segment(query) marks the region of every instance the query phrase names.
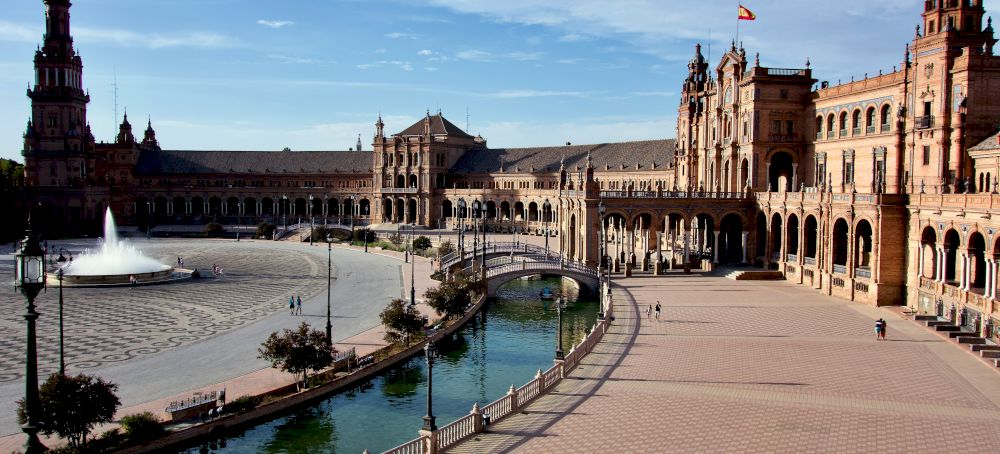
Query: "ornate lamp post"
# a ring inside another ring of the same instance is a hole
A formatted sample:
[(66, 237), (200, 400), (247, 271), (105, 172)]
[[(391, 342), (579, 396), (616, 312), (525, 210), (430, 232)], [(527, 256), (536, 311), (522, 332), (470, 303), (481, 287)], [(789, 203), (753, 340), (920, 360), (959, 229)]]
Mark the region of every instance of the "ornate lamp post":
[(459, 231), (458, 246), (460, 254), (464, 254), (464, 219), (466, 215), (466, 203), (463, 197), (458, 203), (459, 209)]
[(243, 203), (238, 201), (237, 206), (237, 217), (238, 221), (237, 226), (237, 231), (236, 240), (238, 241), (240, 240), (241, 220), (242, 213), (243, 209)]
[(555, 360), (564, 360), (564, 353), (562, 343), (562, 313), (564, 305), (564, 297), (560, 296), (557, 302), (557, 321), (558, 325), (557, 332), (557, 348), (555, 354)]
[(283, 194), (282, 197), (282, 206), (284, 207), (283, 214), (283, 233), (287, 231), (287, 216), (288, 212), (287, 199), (288, 201), (287, 195)]
[(38, 317), (34, 304), (34, 300), (38, 294), (45, 286), (44, 252), (39, 244), (37, 236), (31, 231), (30, 216), (26, 233), (26, 239), (21, 250), (16, 255), (15, 286), (19, 287), (27, 302), (25, 317), (27, 325), (24, 413), (26, 422), (22, 426), (22, 431), (26, 433), (27, 439), (25, 446), (25, 454), (42, 453), (45, 449), (38, 437), (39, 428), (36, 424), (36, 419), (39, 415), (39, 401), (35, 321)]
[(326, 331), (327, 344), (328, 346), (332, 345), (332, 333), (331, 310), (331, 292), (332, 270), (332, 243), (333, 239), (332, 235), (329, 235), (325, 238), (328, 245), (328, 279), (327, 298)]
[[(410, 262), (411, 266), (411, 274), (410, 305), (415, 305), (415, 254), (411, 252), (411, 258)], [(415, 238), (415, 229), (411, 224), (410, 229), (410, 247), (411, 251), (413, 250), (413, 242)]]
[(313, 220), (313, 203), (314, 197), (310, 194), (308, 197), (309, 202), (308, 211), (310, 223), (310, 232), (309, 243), (311, 247), (313, 244), (314, 225)]
[(432, 432), (437, 430), (435, 420), (432, 409), (432, 393), (433, 389), (432, 382), (432, 371), (434, 362), (437, 352), (432, 342), (428, 342), (424, 348), (426, 361), (428, 368), (428, 384), (427, 407), (427, 413), (423, 419), (424, 421), (423, 430)]
[(476, 262), (478, 258), (478, 231), (479, 223), (478, 219), (480, 215), (481, 205), (480, 200), (474, 200), (472, 203), (473, 229), (474, 233), (473, 256), (473, 278), (477, 280), (478, 269), (476, 266)]
[(598, 319), (604, 319), (604, 292), (602, 291), (601, 284), (603, 284), (604, 268), (606, 265), (606, 237), (604, 229), (604, 217), (606, 209), (602, 199), (598, 204), (598, 208), (600, 223), (600, 235), (601, 239), (600, 246), (600, 257), (598, 265), (599, 285), (598, 292), (600, 293)]
[(59, 320), (59, 371), (60, 375), (65, 375), (64, 348), (64, 324), (63, 309), (64, 305), (63, 294), (63, 286), (64, 272), (61, 264), (57, 271), (57, 278), (59, 282), (59, 308), (58, 312)]

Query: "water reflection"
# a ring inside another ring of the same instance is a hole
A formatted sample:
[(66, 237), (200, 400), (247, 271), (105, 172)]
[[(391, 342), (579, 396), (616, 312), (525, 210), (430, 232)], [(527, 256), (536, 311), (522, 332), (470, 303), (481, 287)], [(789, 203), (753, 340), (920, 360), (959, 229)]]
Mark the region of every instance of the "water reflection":
[[(530, 380), (537, 370), (551, 368), (556, 345), (556, 314), (554, 301), (539, 301), (538, 294), (545, 286), (567, 298), (568, 304), (563, 315), (564, 347), (567, 353), (573, 343), (578, 343), (596, 320), (598, 305), (588, 294), (580, 298), (578, 289), (571, 281), (555, 278), (514, 281), (498, 289), (498, 298), (485, 306), (484, 310), (454, 335), (438, 344), (439, 356), (434, 369), (434, 410), (441, 426), (467, 414), (476, 400), (482, 405), (501, 397), (512, 384), (519, 386)], [(211, 452), (334, 452), (357, 453), (367, 449), (373, 452), (380, 452), (416, 437), (426, 410), (426, 365), (422, 356), (412, 358), (362, 384), (333, 396), (315, 405), (231, 435), (224, 446), (209, 447)], [(191, 448), (188, 453), (196, 453), (208, 445)]]

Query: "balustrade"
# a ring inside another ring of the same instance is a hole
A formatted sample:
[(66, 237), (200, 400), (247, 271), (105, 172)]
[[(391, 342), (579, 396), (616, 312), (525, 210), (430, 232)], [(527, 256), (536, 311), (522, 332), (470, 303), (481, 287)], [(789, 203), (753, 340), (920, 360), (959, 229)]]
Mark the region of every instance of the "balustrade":
[(846, 265), (833, 264), (833, 272), (836, 274), (847, 274), (847, 269)]
[(814, 257), (805, 257), (804, 260), (804, 264), (809, 265), (815, 266), (816, 262), (816, 258)]

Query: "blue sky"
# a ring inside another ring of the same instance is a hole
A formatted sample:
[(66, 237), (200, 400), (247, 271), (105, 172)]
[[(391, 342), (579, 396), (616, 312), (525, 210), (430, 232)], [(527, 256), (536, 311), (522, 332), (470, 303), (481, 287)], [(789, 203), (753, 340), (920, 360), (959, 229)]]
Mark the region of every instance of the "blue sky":
[[(471, 134), (482, 134), (493, 147), (556, 145), (673, 137), (679, 89), (695, 42), (712, 43), (713, 65), (735, 34), (737, 3), (729, 1), (463, 0), (302, 0), (290, 2), (252, 0), (78, 0), (72, 9), (72, 27), (84, 64), (84, 83), (92, 95), (88, 116), (98, 140), (111, 140), (115, 131), (113, 83), (117, 74), (119, 118), (127, 106), (133, 125), (140, 126), (150, 115), (162, 146), (171, 149), (256, 149), (331, 150), (352, 147), (359, 133), (369, 150), (376, 117), (381, 111), (388, 133), (399, 132), (430, 109), (465, 127), (467, 110)], [(912, 38), (923, 1), (904, 0), (812, 2), (799, 0), (768, 0), (743, 3), (757, 14), (758, 21), (741, 23), (740, 37), (750, 56), (759, 51), (762, 66), (802, 67), (808, 56), (816, 78), (833, 82), (889, 70), (901, 61), (905, 44)], [(0, 155), (21, 160), (22, 133), (31, 108), (24, 90), (33, 79), (31, 58), (44, 30), (42, 0), (10, 0), (0, 16)], [(1000, 7), (1000, 0), (987, 0), (987, 12)]]

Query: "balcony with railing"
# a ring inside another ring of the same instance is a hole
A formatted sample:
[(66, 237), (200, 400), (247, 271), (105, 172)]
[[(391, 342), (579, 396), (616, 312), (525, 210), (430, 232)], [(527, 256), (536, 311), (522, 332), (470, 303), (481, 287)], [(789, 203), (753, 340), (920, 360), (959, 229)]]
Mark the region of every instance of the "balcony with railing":
[(787, 254), (787, 258), (786, 262), (793, 263), (794, 263), (798, 262), (798, 258), (797, 254)]
[(924, 115), (926, 116), (916, 117), (915, 120), (915, 127), (918, 129), (926, 129), (934, 127), (934, 116), (930, 115)]
[(807, 265), (815, 266), (816, 262), (816, 258), (814, 257), (804, 257), (804, 264)]
[(883, 123), (880, 127), (880, 131), (883, 133), (890, 132), (891, 128), (890, 123)]
[(861, 134), (861, 129), (860, 127), (856, 127), (852, 129), (852, 135), (857, 136)]
[[(769, 138), (771, 142), (776, 142), (783, 143), (794, 142), (798, 141), (797, 136), (793, 135), (771, 134)], [(820, 138), (821, 134), (822, 133), (818, 133), (816, 138)]]
[(381, 190), (383, 194), (417, 194), (417, 187), (405, 187), (403, 188), (382, 188)]
[(868, 126), (866, 129), (866, 134), (872, 134), (876, 133), (876, 128), (873, 124), (872, 126)]
[(847, 274), (847, 266), (845, 265), (834, 264), (833, 267), (833, 273), (836, 274)]
[(871, 279), (872, 273), (870, 268), (864, 267), (859, 267), (855, 269), (855, 276), (858, 278), (867, 279)]
[(834, 138), (835, 136), (835, 131), (831, 130), (830, 129), (827, 133), (827, 138), (830, 139)]
[(816, 134), (816, 138), (817, 140), (821, 140), (823, 138), (823, 134), (822, 131), (817, 131)]

